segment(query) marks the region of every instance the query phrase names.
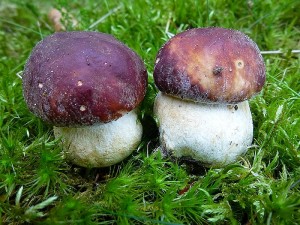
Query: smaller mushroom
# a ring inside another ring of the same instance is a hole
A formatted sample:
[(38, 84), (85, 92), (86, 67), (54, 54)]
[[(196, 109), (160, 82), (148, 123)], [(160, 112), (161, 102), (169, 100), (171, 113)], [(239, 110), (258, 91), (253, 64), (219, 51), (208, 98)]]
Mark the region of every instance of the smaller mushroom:
[(23, 77), (23, 92), (25, 100), (29, 108), (33, 113), (47, 122), (54, 125), (54, 133), (56, 138), (61, 138), (67, 158), (76, 164), (85, 167), (106, 167), (119, 162), (129, 156), (141, 141), (142, 133), (142, 126), (138, 121), (138, 117), (136, 109), (145, 96), (147, 84), (147, 73), (143, 62), (138, 55), (122, 43), (110, 35), (97, 32), (59, 32), (45, 38), (35, 46), (25, 66)]
[(247, 100), (260, 91), (265, 83), (265, 68), (263, 59), (257, 46), (249, 37), (239, 31), (221, 28), (197, 28), (180, 33), (169, 40), (159, 51), (156, 60), (154, 71), (154, 80), (157, 87), (160, 91), (155, 99), (154, 112), (159, 124), (160, 138), (161, 147), (166, 154), (179, 158), (189, 158), (198, 161), (207, 166), (218, 167), (226, 165), (235, 161), (246, 152), (253, 140), (253, 124), (249, 104)]

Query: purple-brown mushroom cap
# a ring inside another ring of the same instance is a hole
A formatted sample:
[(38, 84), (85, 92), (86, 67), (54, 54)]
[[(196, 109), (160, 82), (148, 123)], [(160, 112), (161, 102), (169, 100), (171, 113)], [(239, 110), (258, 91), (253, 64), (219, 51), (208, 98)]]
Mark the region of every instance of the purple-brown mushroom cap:
[(122, 43), (110, 35), (97, 32), (73, 31), (75, 32), (62, 32), (56, 33), (45, 38), (36, 45), (31, 54), (25, 66), (23, 77), (23, 92), (25, 100), (30, 110), (45, 121), (57, 126), (76, 126), (89, 125), (100, 122), (108, 122), (117, 119), (137, 107), (144, 97), (146, 92), (147, 84), (147, 72), (143, 62), (139, 56), (133, 51)]
[(176, 35), (167, 42), (160, 50), (156, 58), (154, 73), (154, 81), (159, 90), (167, 94), (184, 99), (198, 102), (221, 103), (237, 103), (246, 100), (250, 98), (261, 90), (265, 82), (265, 67), (264, 62), (257, 45), (247, 36), (241, 32), (229, 29), (210, 27), (212, 28), (199, 28), (191, 29)]

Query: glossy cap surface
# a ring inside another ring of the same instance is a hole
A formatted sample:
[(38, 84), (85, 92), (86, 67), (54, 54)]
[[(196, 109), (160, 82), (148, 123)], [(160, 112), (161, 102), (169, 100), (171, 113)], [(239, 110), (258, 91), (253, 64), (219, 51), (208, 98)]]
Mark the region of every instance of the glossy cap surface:
[(184, 99), (201, 102), (220, 103), (237, 103), (250, 98), (261, 90), (265, 82), (265, 67), (263, 59), (257, 46), (249, 37), (239, 31), (221, 28), (199, 28), (191, 29), (174, 36), (160, 50), (155, 61), (154, 77), (155, 83), (159, 90), (167, 94)]
[(39, 42), (33, 50), (25, 66), (23, 77), (23, 92), (25, 100), (30, 110), (45, 121), (57, 126), (71, 126), (90, 125), (99, 122), (107, 122), (118, 119), (119, 117), (135, 108), (143, 99), (146, 92), (147, 84), (147, 73), (143, 62), (138, 55), (122, 43), (110, 35), (97, 32), (86, 32), (76, 31), (74, 32), (60, 32), (49, 36)]

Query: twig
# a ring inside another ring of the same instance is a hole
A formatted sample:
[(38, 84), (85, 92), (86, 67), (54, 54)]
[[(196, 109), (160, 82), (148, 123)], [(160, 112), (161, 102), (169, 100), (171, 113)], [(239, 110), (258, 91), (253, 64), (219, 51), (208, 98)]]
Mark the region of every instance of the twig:
[[(261, 54), (283, 54), (286, 53), (280, 50), (274, 50), (272, 51), (261, 51)], [(298, 54), (300, 53), (300, 50), (292, 50), (291, 53)]]
[(120, 8), (121, 10), (122, 5), (118, 5), (120, 6), (114, 8), (108, 12), (108, 13), (103, 16), (98, 20), (89, 26), (89, 30), (90, 29), (94, 27), (103, 21), (108, 17), (119, 10)]
[(165, 33), (169, 33), (169, 28), (171, 20), (171, 13), (169, 13), (169, 17), (165, 28)]

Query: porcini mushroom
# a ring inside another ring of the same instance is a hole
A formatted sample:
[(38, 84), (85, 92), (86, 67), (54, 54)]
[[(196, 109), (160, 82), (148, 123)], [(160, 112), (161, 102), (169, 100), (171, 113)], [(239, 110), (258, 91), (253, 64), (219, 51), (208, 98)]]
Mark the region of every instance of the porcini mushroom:
[(253, 136), (253, 124), (249, 104), (247, 100), (260, 91), (265, 83), (265, 66), (261, 55), (256, 43), (243, 33), (232, 29), (216, 28), (194, 28), (176, 35), (167, 42), (159, 51), (156, 59), (154, 71), (154, 80), (159, 92), (155, 100), (154, 109), (159, 125), (161, 147), (167, 154), (179, 158), (190, 158), (199, 162), (206, 166), (219, 167), (236, 161), (238, 157), (245, 153), (252, 142)]
[(35, 46), (25, 66), (23, 74), (23, 92), (25, 100), (29, 108), (33, 113), (47, 122), (54, 125), (54, 133), (57, 138), (61, 137), (67, 158), (77, 165), (88, 167), (106, 167), (119, 162), (131, 154), (140, 142), (142, 134), (142, 126), (138, 121), (136, 108), (143, 99), (145, 95), (147, 84), (147, 73), (143, 62), (136, 53), (112, 36), (107, 34), (96, 32), (89, 32), (76, 31), (72, 32), (59, 32), (45, 38)]

